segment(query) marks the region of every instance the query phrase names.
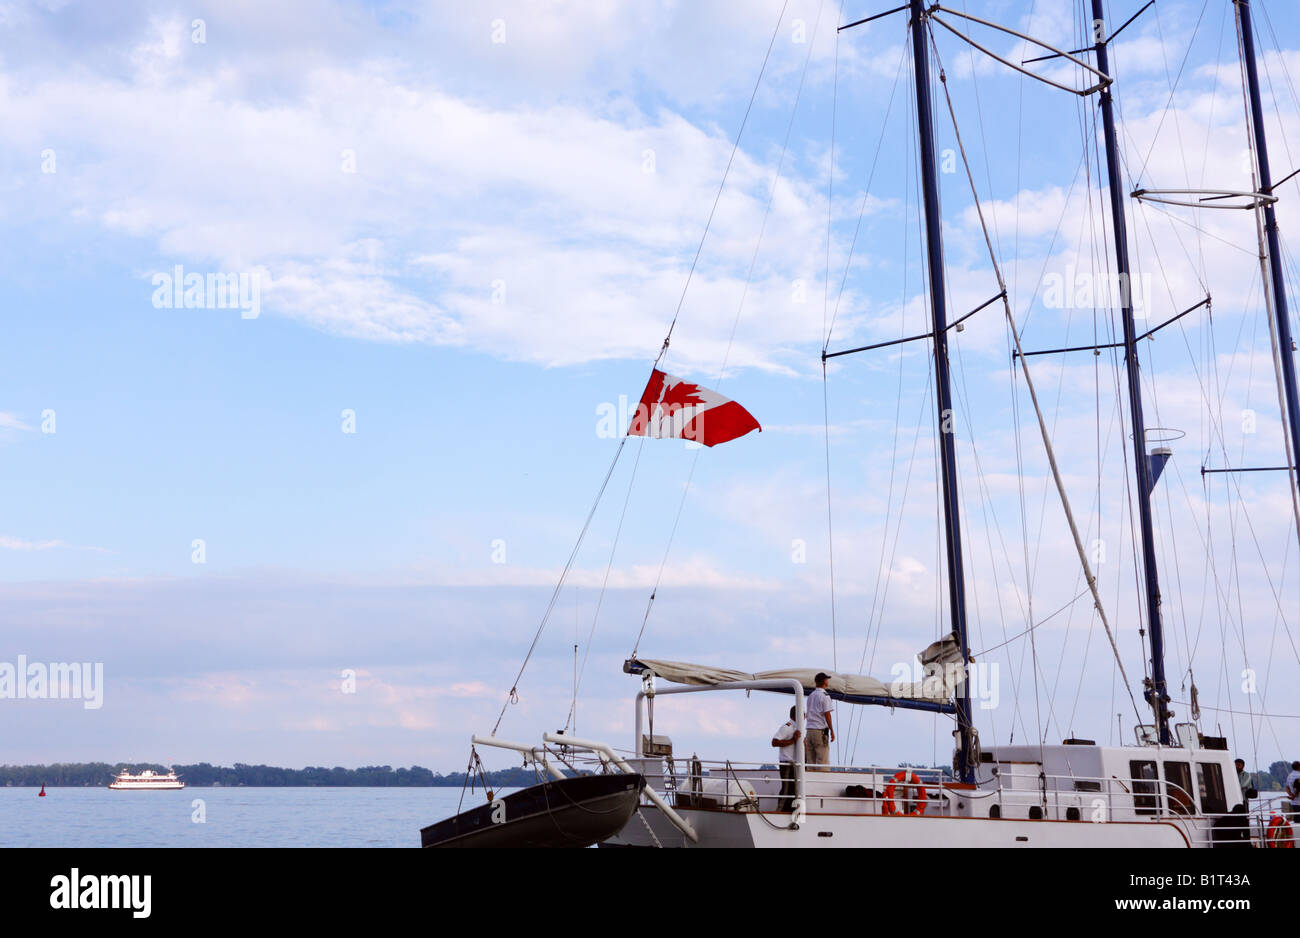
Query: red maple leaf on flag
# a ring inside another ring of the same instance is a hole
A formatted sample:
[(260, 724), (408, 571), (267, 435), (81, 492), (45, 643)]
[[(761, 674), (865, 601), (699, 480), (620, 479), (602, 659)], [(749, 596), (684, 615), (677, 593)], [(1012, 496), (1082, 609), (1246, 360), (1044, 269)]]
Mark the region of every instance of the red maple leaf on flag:
[(682, 407), (705, 403), (704, 398), (700, 396), (700, 388), (697, 384), (689, 383), (685, 381), (680, 381), (668, 387), (660, 401), (669, 414)]

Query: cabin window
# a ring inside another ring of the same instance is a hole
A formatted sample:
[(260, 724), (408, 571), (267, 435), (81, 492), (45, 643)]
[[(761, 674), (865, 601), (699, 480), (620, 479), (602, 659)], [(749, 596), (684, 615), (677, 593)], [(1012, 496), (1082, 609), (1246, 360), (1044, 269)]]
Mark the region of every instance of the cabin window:
[(1228, 810), (1221, 766), (1213, 763), (1205, 763), (1197, 765), (1200, 798), (1203, 811), (1208, 814), (1226, 814)]
[(1133, 783), (1134, 805), (1136, 814), (1150, 815), (1157, 813), (1157, 773), (1155, 761), (1133, 760), (1130, 763), (1130, 770)]
[(1164, 767), (1167, 810), (1171, 813), (1185, 815), (1194, 813), (1194, 805), (1192, 801), (1192, 781), (1190, 764), (1185, 762), (1165, 762)]

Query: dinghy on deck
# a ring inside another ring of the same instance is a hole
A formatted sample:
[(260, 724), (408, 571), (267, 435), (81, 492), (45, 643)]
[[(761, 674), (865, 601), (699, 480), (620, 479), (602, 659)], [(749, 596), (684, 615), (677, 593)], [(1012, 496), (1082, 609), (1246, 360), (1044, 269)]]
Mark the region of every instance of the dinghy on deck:
[(586, 847), (609, 838), (623, 829), (637, 807), (644, 782), (640, 774), (617, 773), (579, 776), (551, 780), (522, 790), (421, 829), (421, 847)]

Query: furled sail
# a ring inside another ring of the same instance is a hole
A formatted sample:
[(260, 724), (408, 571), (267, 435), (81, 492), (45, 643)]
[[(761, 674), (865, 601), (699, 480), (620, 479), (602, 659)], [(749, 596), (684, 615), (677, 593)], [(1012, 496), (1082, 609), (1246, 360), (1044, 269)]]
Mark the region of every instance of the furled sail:
[(828, 689), (832, 697), (852, 702), (885, 703), (892, 701), (924, 701), (940, 703), (951, 700), (964, 674), (959, 646), (955, 635), (950, 634), (930, 645), (918, 655), (921, 664), (919, 681), (905, 680), (884, 681), (870, 676), (835, 672), (828, 669), (810, 668), (779, 669), (752, 673), (738, 670), (683, 662), (642, 658), (628, 659), (624, 665), (624, 672), (636, 674), (651, 673), (673, 683), (696, 685), (714, 685), (743, 681), (789, 678), (797, 680), (809, 692), (815, 685), (814, 678), (820, 670), (829, 675)]

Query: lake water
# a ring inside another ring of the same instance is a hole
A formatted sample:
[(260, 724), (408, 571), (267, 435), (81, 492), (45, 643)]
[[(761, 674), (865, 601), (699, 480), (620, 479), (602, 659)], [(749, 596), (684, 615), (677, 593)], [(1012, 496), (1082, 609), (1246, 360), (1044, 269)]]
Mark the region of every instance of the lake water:
[[(419, 829), (457, 813), (460, 788), (189, 788), (179, 791), (120, 792), (101, 788), (47, 788), (47, 798), (37, 797), (38, 788), (0, 788), (0, 847), (419, 847)], [(465, 809), (485, 803), (482, 789), (465, 792)]]
[[(460, 788), (189, 788), (178, 791), (113, 792), (105, 788), (46, 788), (47, 797), (39, 798), (37, 788), (0, 788), (0, 847), (419, 847), (419, 829), (456, 813)], [(465, 809), (485, 803), (482, 788), (465, 792)]]

